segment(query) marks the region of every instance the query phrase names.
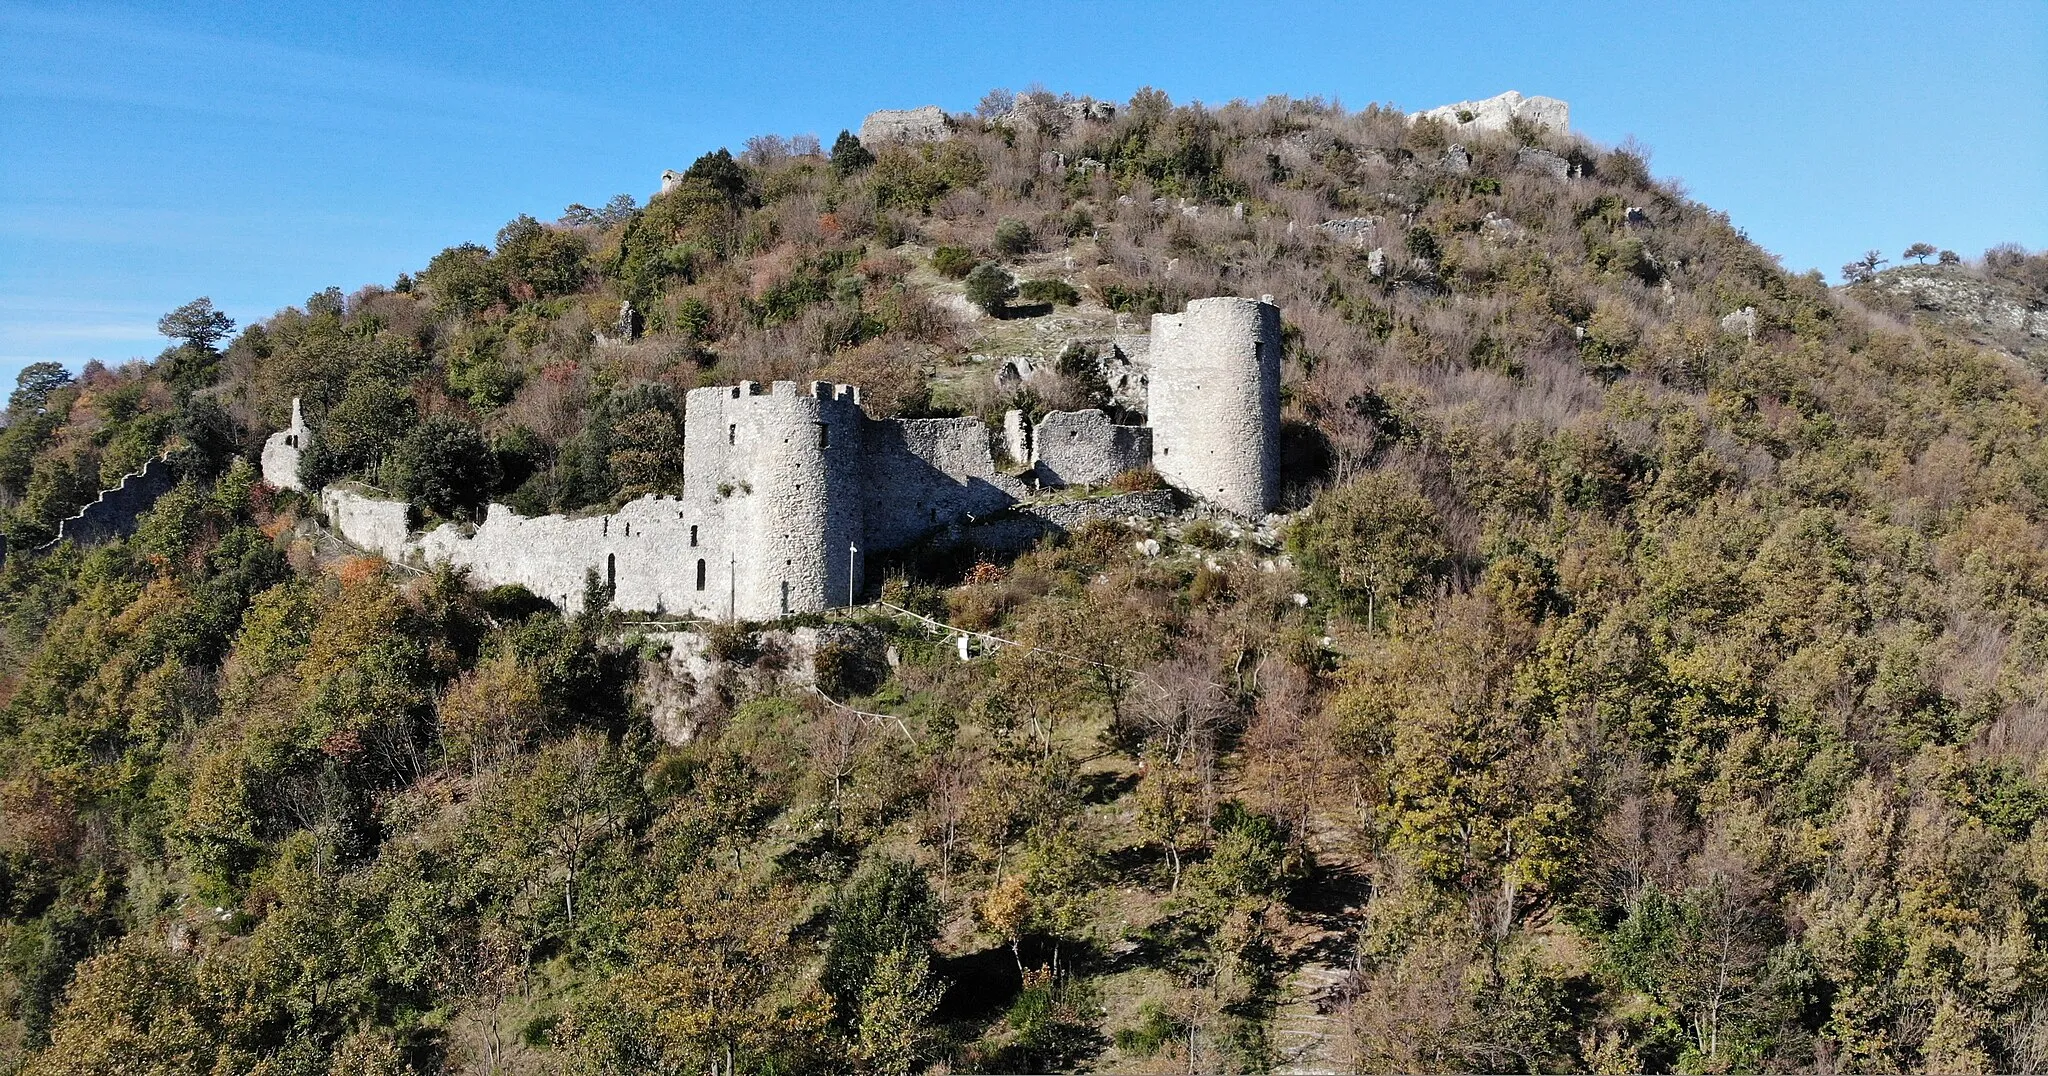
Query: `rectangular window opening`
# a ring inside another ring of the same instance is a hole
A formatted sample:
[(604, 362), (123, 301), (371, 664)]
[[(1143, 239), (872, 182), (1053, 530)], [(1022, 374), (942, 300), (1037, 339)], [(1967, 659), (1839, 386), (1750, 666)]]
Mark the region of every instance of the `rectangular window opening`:
[(689, 545), (694, 548), (699, 544), (698, 537), (698, 525), (691, 525), (689, 529)]
[(728, 429), (728, 445), (736, 445), (736, 424), (729, 424)]

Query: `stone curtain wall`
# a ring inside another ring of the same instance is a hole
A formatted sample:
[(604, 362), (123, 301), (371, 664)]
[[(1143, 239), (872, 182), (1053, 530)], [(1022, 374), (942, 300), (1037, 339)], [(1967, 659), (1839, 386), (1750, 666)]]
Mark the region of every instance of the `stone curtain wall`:
[(373, 497), (360, 488), (348, 485), (327, 486), (321, 493), (321, 506), (333, 530), (350, 543), (397, 563), (411, 563), (414, 549), (410, 541), (409, 506), (406, 502)]
[(867, 485), (866, 534), (871, 547), (878, 551), (904, 548), (938, 528), (997, 513), (1029, 494), (1026, 486), (996, 469), (987, 424), (975, 418), (870, 421), (867, 426), (866, 480)]
[(695, 589), (694, 562), (688, 543), (691, 521), (680, 498), (655, 495), (633, 499), (611, 515), (526, 517), (503, 505), (491, 504), (483, 523), (472, 531), (454, 524), (442, 525), (413, 542), (420, 560), (426, 564), (447, 564), (467, 569), (474, 580), (489, 586), (517, 584), (571, 612), (581, 610), (587, 581), (592, 577), (613, 590), (614, 608), (712, 617), (725, 614), (724, 602)]
[(1031, 442), (1035, 474), (1041, 483), (1057, 486), (1102, 484), (1123, 472), (1151, 464), (1153, 444), (1152, 431), (1146, 427), (1116, 426), (1102, 410), (1048, 412), (1034, 428)]
[(1238, 515), (1254, 518), (1275, 506), (1279, 492), (1279, 394), (1281, 341), (1278, 309), (1269, 303), (1245, 298), (1208, 298), (1191, 301), (1182, 315), (1154, 315), (1149, 412), (1153, 444), (1153, 466), (1170, 484)]
[(57, 537), (43, 548), (52, 548), (65, 540), (81, 546), (97, 545), (134, 533), (142, 513), (149, 510), (159, 498), (175, 486), (179, 477), (175, 465), (165, 458), (157, 457), (148, 461), (140, 471), (126, 475), (116, 487), (101, 492), (96, 500), (59, 524)]

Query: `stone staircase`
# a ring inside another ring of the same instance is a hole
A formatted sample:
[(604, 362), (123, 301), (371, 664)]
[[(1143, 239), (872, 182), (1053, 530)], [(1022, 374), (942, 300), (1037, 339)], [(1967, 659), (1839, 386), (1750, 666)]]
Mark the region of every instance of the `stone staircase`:
[(1303, 929), (1289, 948), (1297, 965), (1281, 986), (1281, 1001), (1269, 1024), (1275, 1055), (1275, 1074), (1337, 1073), (1348, 1070), (1337, 1057), (1341, 1015), (1337, 1014), (1351, 986), (1355, 933), (1371, 895), (1370, 865), (1350, 851), (1347, 836), (1333, 826), (1312, 827), (1308, 842), (1321, 876), (1311, 899), (1301, 908), (1297, 925)]
[(1328, 1012), (1340, 998), (1349, 976), (1348, 970), (1324, 964), (1308, 964), (1296, 970), (1283, 988), (1285, 1000), (1275, 1013), (1271, 1023), (1271, 1035), (1276, 1055), (1275, 1074), (1319, 1074), (1344, 1072), (1332, 1058), (1331, 1040), (1335, 1031), (1335, 1018)]

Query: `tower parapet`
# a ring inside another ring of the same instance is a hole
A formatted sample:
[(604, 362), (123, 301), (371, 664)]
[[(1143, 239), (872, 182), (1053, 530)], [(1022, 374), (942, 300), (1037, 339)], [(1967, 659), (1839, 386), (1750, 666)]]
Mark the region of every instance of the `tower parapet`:
[(1256, 517), (1277, 506), (1280, 491), (1279, 408), (1281, 338), (1279, 310), (1269, 301), (1235, 297), (1193, 299), (1182, 314), (1153, 316), (1148, 416), (1152, 429), (1153, 465), (1162, 477), (1180, 489), (1242, 516)]
[(692, 390), (686, 398), (685, 449), (688, 468), (682, 506), (696, 545), (676, 551), (693, 561), (692, 574), (703, 583), (692, 605), (712, 615), (746, 619), (764, 619), (847, 604), (861, 584), (863, 517), (863, 415), (856, 386), (820, 382), (776, 381), (766, 389), (756, 383)]

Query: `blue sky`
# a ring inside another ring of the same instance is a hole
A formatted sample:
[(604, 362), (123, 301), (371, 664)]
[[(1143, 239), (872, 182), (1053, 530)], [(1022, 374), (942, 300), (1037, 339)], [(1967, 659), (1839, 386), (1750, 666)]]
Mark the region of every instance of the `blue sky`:
[(1871, 246), (1892, 254), (1922, 239), (1972, 255), (1999, 241), (2048, 248), (2048, 2), (1659, 4), (1424, 3), (1402, 4), (1009, 3), (661, 4), (291, 4), (25, 5), (0, 0), (0, 378), (31, 361), (153, 357), (157, 315), (202, 293), (245, 323), (328, 286), (388, 282), (455, 242), (486, 241), (521, 211), (551, 220), (568, 203), (651, 193), (661, 170), (759, 133), (834, 135), (874, 108), (935, 104), (967, 111), (989, 87), (1044, 87), (1121, 101), (1142, 85), (1210, 103), (1282, 93), (1415, 109), (1512, 89), (1568, 99), (1575, 129), (1608, 144), (1632, 134), (1652, 148), (1656, 173), (1676, 177), (1795, 269), (1833, 269)]

